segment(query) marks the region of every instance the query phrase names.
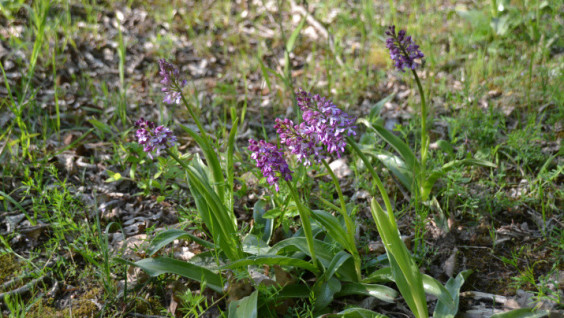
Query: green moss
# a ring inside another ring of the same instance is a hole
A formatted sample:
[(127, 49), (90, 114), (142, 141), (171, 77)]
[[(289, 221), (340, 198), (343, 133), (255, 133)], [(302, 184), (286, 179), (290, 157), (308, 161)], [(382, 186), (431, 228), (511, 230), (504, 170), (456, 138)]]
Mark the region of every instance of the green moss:
[(19, 265), (15, 258), (12, 254), (2, 254), (4, 255), (0, 255), (0, 283), (2, 283), (17, 275), (19, 271), (18, 272)]
[(52, 307), (53, 299), (42, 299), (34, 304), (27, 313), (27, 317), (42, 318), (53, 318), (76, 317), (96, 317), (100, 310), (92, 300), (96, 300), (104, 292), (100, 287), (95, 287), (82, 294), (77, 299), (73, 299), (71, 308), (65, 308), (61, 310)]

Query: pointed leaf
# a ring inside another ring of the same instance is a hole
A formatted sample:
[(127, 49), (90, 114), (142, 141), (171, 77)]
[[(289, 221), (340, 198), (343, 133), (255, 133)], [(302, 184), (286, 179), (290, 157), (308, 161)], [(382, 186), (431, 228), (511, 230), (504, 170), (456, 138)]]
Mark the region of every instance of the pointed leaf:
[(305, 24), (306, 20), (306, 16), (304, 16), (301, 21), (299, 25), (294, 30), (288, 39), (287, 43), (286, 44), (286, 51), (288, 52), (292, 52), (293, 49), (298, 36)]
[(452, 299), (454, 303), (454, 306), (450, 306), (446, 304), (440, 299), (437, 303), (433, 316), (435, 318), (454, 318), (458, 311), (459, 301), (460, 289), (464, 283), (466, 278), (471, 274), (472, 270), (466, 270), (458, 274), (455, 279), (451, 278), (448, 280), (445, 286), (446, 288), (452, 296)]
[(211, 249), (216, 248), (214, 244), (201, 239), (183, 230), (171, 229), (160, 232), (152, 239), (149, 247), (148, 254), (150, 256), (154, 255), (158, 250), (177, 239), (190, 239), (203, 246)]
[(414, 154), (407, 144), (404, 143), (401, 139), (394, 135), (385, 128), (380, 125), (376, 125), (374, 126), (364, 119), (358, 119), (358, 122), (363, 124), (375, 132), (391, 146), (397, 151), (405, 162), (409, 170), (413, 172), (417, 176), (420, 170), (420, 166)]
[(205, 281), (207, 287), (217, 292), (222, 293), (223, 285), (222, 280), (219, 274), (213, 272), (206, 268), (197, 265), (182, 261), (166, 257), (159, 257), (157, 258), (149, 258), (138, 261), (134, 263), (121, 259), (115, 259), (121, 263), (132, 265), (141, 268), (151, 276), (155, 277), (165, 273), (175, 274), (181, 276), (200, 282)]
[[(450, 293), (442, 284), (432, 277), (424, 274), (422, 275), (423, 287), (426, 293), (434, 296), (448, 305), (454, 307), (454, 303), (450, 294)], [(361, 282), (365, 283), (374, 283), (395, 282), (392, 273), (391, 267), (385, 267), (376, 271), (367, 277)]]
[(349, 308), (340, 312), (336, 314), (327, 314), (320, 317), (318, 318), (375, 318), (387, 318), (387, 316), (370, 310), (358, 307), (354, 307), (356, 308)]
[(223, 269), (231, 269), (243, 267), (251, 265), (259, 266), (264, 265), (279, 265), (297, 267), (305, 269), (310, 271), (315, 274), (319, 274), (319, 270), (312, 264), (308, 262), (298, 258), (296, 258), (278, 255), (254, 255), (230, 263), (221, 267)]
[(264, 242), (268, 243), (272, 234), (274, 225), (274, 220), (270, 218), (266, 218), (263, 216), (267, 213), (266, 209), (267, 203), (265, 200), (260, 200), (255, 203), (253, 210), (253, 218), (255, 222), (255, 226), (259, 224), (262, 229), (262, 233), (261, 237)]
[(336, 217), (325, 211), (321, 210), (312, 210), (312, 218), (319, 222), (326, 231), (327, 234), (345, 248), (349, 250), (355, 247), (351, 247), (347, 239), (348, 236), (343, 225), (339, 221)]
[(226, 168), (227, 182), (227, 207), (231, 210), (233, 210), (233, 203), (234, 181), (234, 156), (235, 140), (237, 135), (239, 118), (235, 118), (232, 124), (232, 128), (231, 128), (228, 139), (227, 156), (227, 164)]
[(241, 299), (236, 301), (230, 302), (228, 310), (228, 318), (258, 318), (257, 307), (258, 292), (256, 289), (252, 294)]
[(314, 305), (316, 310), (320, 310), (327, 307), (333, 300), (335, 294), (341, 290), (341, 285), (340, 281), (335, 278), (328, 279), (329, 280), (314, 287), (315, 301)]
[[(275, 244), (268, 252), (268, 254), (278, 254), (282, 252), (287, 253), (293, 251), (299, 251), (309, 256), (309, 249), (305, 237), (291, 237)], [(330, 252), (332, 249), (331, 245), (319, 240), (313, 239), (314, 250), (317, 257), (326, 268), (333, 258), (334, 254)]]
[(393, 303), (395, 298), (397, 297), (397, 291), (389, 287), (383, 285), (373, 284), (368, 284), (351, 282), (343, 285), (341, 291), (336, 295), (340, 297), (351, 295), (360, 295), (371, 296), (383, 301), (390, 303)]
[(549, 316), (550, 311), (546, 310), (536, 310), (533, 308), (519, 308), (521, 309), (517, 309), (506, 312), (495, 314), (490, 317), (491, 318), (539, 318)]
[(370, 123), (374, 124), (375, 121), (380, 115), (381, 110), (383, 106), (391, 100), (393, 99), (393, 97), (397, 94), (393, 93), (377, 102), (371, 109), (368, 117)]
[(395, 282), (408, 305), (417, 317), (428, 317), (426, 299), (423, 287), (422, 276), (400, 236), (396, 227), (392, 225), (390, 220), (387, 215), (378, 204), (375, 199), (371, 199), (371, 211), (386, 250)]
[(374, 272), (364, 279), (363, 278), (362, 283), (379, 283), (392, 282), (394, 281), (390, 267), (384, 267)]
[(279, 298), (306, 298), (310, 296), (311, 290), (307, 285), (303, 284), (299, 283), (301, 284), (294, 284), (285, 286), (277, 293), (276, 297)]
[(243, 251), (246, 253), (254, 255), (261, 255), (268, 254), (270, 247), (268, 244), (255, 235), (248, 233), (243, 240), (242, 245)]
[(382, 162), (387, 169), (391, 171), (408, 190), (412, 191), (416, 183), (412, 171), (409, 170), (403, 160), (397, 156), (384, 152), (374, 153), (374, 155), (377, 159)]
[(328, 266), (321, 279), (326, 280), (327, 280), (333, 277), (333, 276), (337, 271), (347, 260), (352, 258), (352, 256), (344, 251), (341, 251), (335, 255), (331, 262)]
[[(213, 176), (214, 182), (214, 188), (216, 189), (218, 197), (220, 198), (222, 203), (226, 204), (224, 194), (225, 182), (222, 170), (216, 150), (209, 144), (208, 140), (200, 135), (206, 133), (202, 131), (200, 134), (197, 133), (187, 126), (181, 125), (181, 128), (184, 130), (197, 142), (204, 154), (207, 164), (206, 168), (210, 170)], [(231, 217), (234, 223), (236, 224), (236, 218), (233, 213)]]

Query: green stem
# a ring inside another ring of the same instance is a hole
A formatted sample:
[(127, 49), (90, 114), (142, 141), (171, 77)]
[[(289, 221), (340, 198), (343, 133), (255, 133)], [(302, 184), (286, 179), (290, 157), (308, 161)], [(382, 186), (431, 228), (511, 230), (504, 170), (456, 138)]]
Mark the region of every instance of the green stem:
[(180, 94), (183, 103), (187, 109), (190, 115), (194, 121), (200, 131), (200, 133), (206, 142), (209, 143), (208, 137), (199, 119), (196, 115), (190, 104), (189, 104), (184, 95), (181, 91)]
[(347, 231), (350, 248), (349, 252), (353, 255), (353, 259), (355, 264), (355, 269), (359, 280), (363, 279), (362, 278), (361, 273), (361, 263), (360, 256), (356, 248), (354, 234), (355, 232), (354, 223), (348, 213), (345, 202), (339, 182), (338, 178), (336, 176), (329, 165), (326, 160), (322, 160), (323, 164), (332, 178), (334, 184), (336, 188), (341, 206), (340, 211), (344, 219)]
[(313, 264), (322, 271), (322, 269), (318, 262), (314, 249), (313, 242), (313, 235), (310, 218), (311, 216), (308, 210), (302, 205), (298, 194), (296, 190), (290, 182), (286, 181), (289, 188), (292, 196), (298, 208), (299, 213), (308, 246), (311, 256)]
[(177, 156), (169, 149), (165, 149), (165, 150), (169, 156), (173, 158), (176, 161), (187, 171), (189, 170), (188, 166)]
[[(191, 106), (188, 102), (181, 90), (179, 89), (180, 94), (182, 101), (198, 128), (205, 144), (206, 145), (199, 145), (203, 148), (211, 148), (211, 144), (207, 134), (204, 129), (202, 124)], [(220, 170), (213, 168), (212, 171), (215, 183), (216, 183), (216, 189), (219, 197), (223, 200), (224, 198), (224, 178), (222, 173)], [(208, 160), (208, 165), (211, 158), (206, 157), (208, 156), (206, 149), (201, 149), (203, 150), (207, 160)]]
[(425, 175), (426, 162), (427, 158), (428, 144), (429, 143), (426, 125), (427, 111), (425, 96), (420, 80), (415, 70), (411, 70), (416, 82), (421, 98), (421, 167), (422, 171), (421, 175)]
[(395, 218), (389, 197), (385, 189), (381, 180), (368, 159), (360, 149), (356, 143), (351, 137), (347, 137), (348, 144), (361, 159), (364, 163), (371, 174), (378, 188), (385, 205), (387, 214), (391, 224), (397, 229), (397, 225), (395, 219)]

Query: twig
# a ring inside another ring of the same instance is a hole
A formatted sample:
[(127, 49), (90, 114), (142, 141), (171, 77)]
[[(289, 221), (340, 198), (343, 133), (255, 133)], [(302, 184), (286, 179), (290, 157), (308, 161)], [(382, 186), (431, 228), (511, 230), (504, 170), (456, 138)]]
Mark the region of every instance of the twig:
[(35, 285), (44, 281), (49, 276), (42, 276), (31, 281), (25, 285), (21, 287), (11, 291), (4, 293), (0, 293), (0, 301), (3, 301), (6, 296), (20, 295), (20, 296), (31, 291), (31, 289), (36, 286)]

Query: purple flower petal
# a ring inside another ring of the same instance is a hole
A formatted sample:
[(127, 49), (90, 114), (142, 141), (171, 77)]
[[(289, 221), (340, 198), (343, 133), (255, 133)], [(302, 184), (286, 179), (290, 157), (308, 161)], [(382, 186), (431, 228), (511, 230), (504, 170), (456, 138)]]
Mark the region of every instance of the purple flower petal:
[(263, 140), (257, 141), (250, 139), (248, 148), (252, 153), (250, 157), (256, 161), (256, 166), (261, 169), (262, 174), (266, 178), (268, 183), (275, 186), (276, 191), (279, 191), (279, 176), (281, 176), (287, 181), (292, 180), (292, 172), (289, 168), (281, 149), (279, 149), (274, 145)]
[(162, 150), (173, 146), (177, 143), (177, 139), (169, 128), (162, 126), (154, 127), (156, 126), (153, 122), (147, 121), (143, 118), (141, 118), (134, 124), (138, 129), (136, 133), (137, 140), (140, 145), (143, 145), (143, 150), (148, 153), (148, 156), (152, 159), (152, 154), (154, 150), (157, 157)]
[(415, 61), (417, 59), (422, 59), (425, 55), (419, 50), (419, 46), (414, 43), (411, 36), (406, 36), (406, 30), (401, 30), (396, 34), (395, 28), (394, 24), (386, 29), (388, 30), (384, 33), (390, 37), (386, 41), (386, 47), (389, 49), (391, 58), (394, 62), (396, 68), (400, 71), (404, 72), (406, 68), (415, 70), (420, 64)]

